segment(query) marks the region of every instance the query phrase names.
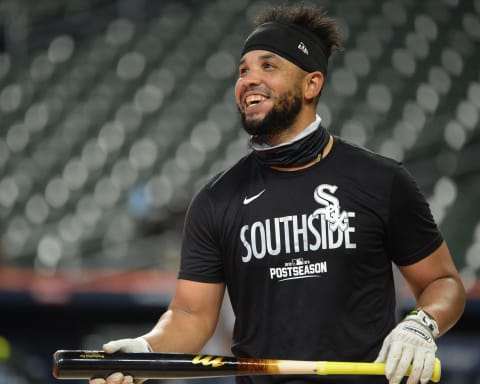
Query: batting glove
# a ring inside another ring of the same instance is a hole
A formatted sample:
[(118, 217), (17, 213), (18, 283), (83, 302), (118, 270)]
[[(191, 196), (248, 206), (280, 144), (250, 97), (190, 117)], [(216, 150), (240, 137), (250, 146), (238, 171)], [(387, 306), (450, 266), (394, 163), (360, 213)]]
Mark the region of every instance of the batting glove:
[[(128, 338), (111, 341), (103, 345), (103, 349), (106, 353), (125, 352), (134, 352), (138, 353), (143, 352), (153, 352), (147, 340), (141, 337), (136, 338)], [(140, 384), (147, 380), (140, 380), (134, 380), (132, 376), (124, 375), (120, 372), (115, 372), (105, 379), (97, 378), (89, 380), (89, 384)]]
[(375, 362), (385, 362), (385, 373), (390, 384), (398, 384), (406, 374), (411, 363), (412, 368), (406, 384), (415, 384), (419, 382), (425, 384), (429, 382), (434, 370), (435, 355), (437, 348), (435, 340), (439, 335), (438, 326), (434, 319), (425, 312), (421, 310), (414, 310), (409, 314), (395, 327), (385, 339), (378, 356)]

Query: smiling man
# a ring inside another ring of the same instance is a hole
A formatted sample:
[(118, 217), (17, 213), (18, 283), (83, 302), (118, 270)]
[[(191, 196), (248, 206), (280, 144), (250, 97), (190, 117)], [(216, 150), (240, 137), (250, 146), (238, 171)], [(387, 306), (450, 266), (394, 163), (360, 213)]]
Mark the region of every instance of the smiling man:
[[(289, 140), (302, 131), (309, 124), (315, 111), (320, 91), (323, 86), (328, 57), (332, 49), (339, 49), (341, 45), (340, 34), (333, 24), (324, 26), (330, 33), (330, 46), (325, 46), (317, 36), (299, 27), (271, 21), (263, 23), (248, 37), (244, 45), (239, 67), (239, 79), (236, 85), (235, 92), (237, 103), (245, 130), (259, 141), (264, 141), (271, 145)], [(310, 52), (304, 42), (315, 48)]]
[[(241, 53), (235, 95), (243, 126), (250, 135), (250, 152), (230, 168), (208, 181), (192, 200), (186, 216), (181, 263), (176, 290), (170, 306), (150, 332), (138, 338), (116, 340), (103, 345), (106, 352), (124, 351), (137, 352), (155, 351), (193, 353), (201, 350), (215, 330), (224, 293), (227, 287), (235, 317), (231, 351), (235, 356), (295, 360), (375, 361), (386, 362), (386, 376), (365, 377), (272, 376), (238, 376), (238, 384), (309, 383), (363, 384), (399, 383), (412, 365), (407, 384), (426, 383), (432, 375), (436, 346), (435, 339), (449, 330), (461, 316), (465, 301), (465, 292), (447, 246), (434, 221), (425, 198), (403, 165), (333, 136), (322, 125), (316, 109), (326, 79), (329, 55), (341, 48), (341, 35), (337, 23), (320, 8), (305, 6), (268, 8), (259, 15), (256, 28), (246, 40)], [(411, 288), (417, 304), (403, 320), (395, 320), (395, 290), (392, 266), (399, 269)], [(132, 377), (117, 373), (107, 377), (107, 383), (132, 383)], [(104, 383), (104, 379), (93, 379), (91, 384)]]
[[(265, 51), (259, 51), (245, 55), (240, 62), (240, 77), (237, 83), (236, 92), (237, 103), (240, 111), (243, 125), (246, 131), (250, 134), (256, 136), (256, 139), (269, 142), (282, 140), (276, 136), (288, 129), (292, 135), (291, 129), (294, 125), (299, 126), (298, 131), (303, 130), (301, 122), (297, 122), (299, 113), (302, 109), (303, 96), (301, 88), (298, 83), (303, 74), (298, 69), (295, 65), (279, 56)], [(323, 82), (321, 75), (317, 81)]]

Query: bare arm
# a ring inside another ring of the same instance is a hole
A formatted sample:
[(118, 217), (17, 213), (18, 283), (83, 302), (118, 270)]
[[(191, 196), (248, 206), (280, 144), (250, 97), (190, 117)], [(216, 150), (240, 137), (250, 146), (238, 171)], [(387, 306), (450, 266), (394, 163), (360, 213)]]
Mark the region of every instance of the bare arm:
[(427, 257), (420, 261), (412, 265), (399, 267), (399, 269), (411, 288), (417, 302), (417, 306), (421, 308), (429, 314), (436, 320), (441, 335), (448, 331), (459, 319), (463, 312), (465, 304), (465, 290), (457, 270), (452, 260), (450, 252), (444, 241), (440, 247)]
[(196, 353), (200, 351), (215, 331), (226, 286), (222, 283), (204, 283), (179, 279), (174, 295), (168, 309), (160, 318), (158, 322), (148, 334), (142, 336), (147, 340), (154, 351), (186, 353)]

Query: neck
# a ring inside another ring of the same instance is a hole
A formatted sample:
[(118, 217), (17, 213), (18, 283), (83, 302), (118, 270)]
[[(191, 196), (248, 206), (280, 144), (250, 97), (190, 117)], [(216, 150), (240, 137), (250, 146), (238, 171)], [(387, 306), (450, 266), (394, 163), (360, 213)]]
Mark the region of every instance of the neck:
[(328, 143), (330, 136), (327, 131), (320, 123), (321, 119), (318, 116), (312, 123), (301, 130), (300, 134), (288, 141), (272, 147), (264, 142), (260, 143), (255, 141), (255, 137), (251, 137), (250, 144), (254, 155), (258, 162), (264, 166), (286, 168), (303, 167), (307, 164), (313, 163), (315, 159), (323, 157), (321, 155)]
[(316, 164), (326, 157), (330, 152), (333, 146), (334, 140), (332, 136), (330, 136), (327, 144), (325, 148), (319, 156), (313, 160), (301, 166), (293, 167), (291, 167), (271, 166), (271, 168), (275, 170), (288, 172), (301, 170), (304, 169), (308, 168)]
[(265, 143), (273, 147), (289, 142), (299, 135), (302, 131), (316, 120), (316, 113), (306, 113), (299, 115), (291, 127), (290, 127), (284, 131), (266, 138)]

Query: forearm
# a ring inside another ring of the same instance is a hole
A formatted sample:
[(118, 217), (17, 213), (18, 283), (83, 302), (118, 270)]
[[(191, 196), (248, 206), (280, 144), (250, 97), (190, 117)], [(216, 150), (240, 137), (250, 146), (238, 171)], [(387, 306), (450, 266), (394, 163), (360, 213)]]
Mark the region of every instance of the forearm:
[(200, 318), (196, 315), (177, 308), (170, 308), (162, 315), (157, 323), (152, 330), (143, 336), (149, 343), (153, 351), (164, 352), (189, 353), (196, 353), (201, 350), (213, 333), (212, 326), (207, 324)]
[(465, 290), (460, 278), (454, 277), (442, 277), (430, 283), (417, 297), (417, 305), (433, 317), (436, 321), (441, 335), (448, 331), (459, 319), (463, 313), (465, 302)]

